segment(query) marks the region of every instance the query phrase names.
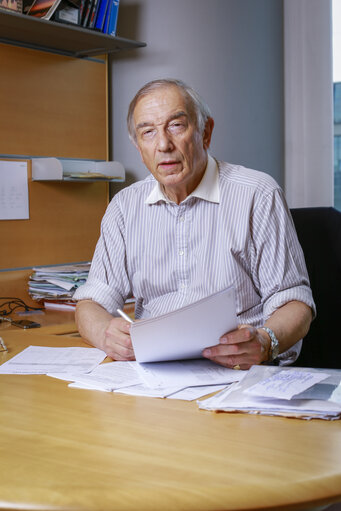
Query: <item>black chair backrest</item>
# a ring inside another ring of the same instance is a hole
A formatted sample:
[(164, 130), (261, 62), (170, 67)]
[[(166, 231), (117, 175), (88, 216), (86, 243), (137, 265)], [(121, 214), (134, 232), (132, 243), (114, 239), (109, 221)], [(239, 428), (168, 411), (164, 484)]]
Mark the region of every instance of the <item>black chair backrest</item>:
[(341, 212), (331, 207), (319, 207), (315, 208), (306, 208), (290, 209), (296, 229), (305, 257), (312, 290), (317, 309), (317, 316), (312, 323), (309, 333), (304, 339), (301, 353), (295, 364), (297, 366), (329, 368), (341, 369), (341, 236)]

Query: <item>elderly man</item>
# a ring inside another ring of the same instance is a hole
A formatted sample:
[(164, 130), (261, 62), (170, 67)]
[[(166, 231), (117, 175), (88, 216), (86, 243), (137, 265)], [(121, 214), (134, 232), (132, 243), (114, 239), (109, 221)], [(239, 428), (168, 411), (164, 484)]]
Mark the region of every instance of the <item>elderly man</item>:
[(281, 189), (269, 175), (239, 166), (217, 161), (208, 154), (214, 123), (208, 108), (195, 91), (182, 82), (170, 79), (150, 82), (139, 91), (131, 102), (128, 115), (129, 134), (151, 175), (119, 192), (110, 203), (104, 217), (88, 280), (75, 294), (77, 301), (76, 319), (80, 333), (88, 342), (102, 349), (112, 358), (118, 360), (134, 360), (134, 354), (127, 321), (117, 316), (116, 309), (122, 307), (127, 297), (134, 295), (136, 302), (135, 315), (137, 319), (159, 315), (179, 308), (232, 285), (236, 291), (239, 328), (216, 339), (203, 351), (203, 356), (225, 366), (246, 369), (252, 365), (275, 360), (287, 365), (296, 359), (300, 349), (300, 340), (306, 334), (315, 311), (303, 255)]

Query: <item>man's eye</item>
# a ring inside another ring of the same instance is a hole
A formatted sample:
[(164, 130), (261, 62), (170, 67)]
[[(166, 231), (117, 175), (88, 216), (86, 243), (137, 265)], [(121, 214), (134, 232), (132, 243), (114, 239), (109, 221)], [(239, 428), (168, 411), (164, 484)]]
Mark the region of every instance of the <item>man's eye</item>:
[(180, 131), (184, 129), (184, 124), (180, 122), (175, 122), (169, 125), (169, 130), (172, 131)]
[(153, 135), (154, 131), (155, 130), (149, 129), (144, 131), (143, 132), (142, 134), (143, 138), (149, 138)]

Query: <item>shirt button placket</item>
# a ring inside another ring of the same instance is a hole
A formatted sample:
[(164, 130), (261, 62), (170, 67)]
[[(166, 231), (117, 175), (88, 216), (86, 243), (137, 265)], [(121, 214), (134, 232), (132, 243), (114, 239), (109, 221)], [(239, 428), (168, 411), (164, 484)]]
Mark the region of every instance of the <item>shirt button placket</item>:
[(177, 227), (178, 231), (178, 269), (179, 289), (184, 292), (187, 286), (187, 278), (186, 261), (187, 257), (186, 250), (186, 235), (185, 212), (185, 206), (179, 207)]

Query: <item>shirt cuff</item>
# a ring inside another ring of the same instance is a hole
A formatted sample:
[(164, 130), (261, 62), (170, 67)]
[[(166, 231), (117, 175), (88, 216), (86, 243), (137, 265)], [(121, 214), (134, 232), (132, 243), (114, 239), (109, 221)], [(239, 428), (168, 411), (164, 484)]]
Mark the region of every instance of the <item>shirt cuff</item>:
[(293, 364), (297, 359), (300, 353), (302, 346), (302, 340), (299, 340), (299, 341), (287, 350), (283, 352), (279, 355), (277, 359), (280, 366), (285, 366)]
[(108, 285), (97, 279), (92, 278), (90, 281), (89, 277), (85, 284), (84, 284), (77, 289), (73, 296), (73, 299), (78, 301), (87, 299), (95, 302), (102, 306), (106, 310), (111, 314), (116, 315), (117, 308), (122, 308), (124, 304), (124, 300), (122, 296), (113, 292), (112, 288)]
[[(277, 309), (291, 301), (298, 301), (304, 303), (311, 308), (314, 319), (316, 315), (316, 308), (310, 287), (306, 286), (299, 286), (278, 292), (269, 299), (264, 306), (264, 320), (268, 319)], [(302, 340), (300, 340), (287, 350), (279, 354), (278, 361), (280, 366), (285, 366), (290, 365), (296, 361), (301, 351), (302, 345)]]

